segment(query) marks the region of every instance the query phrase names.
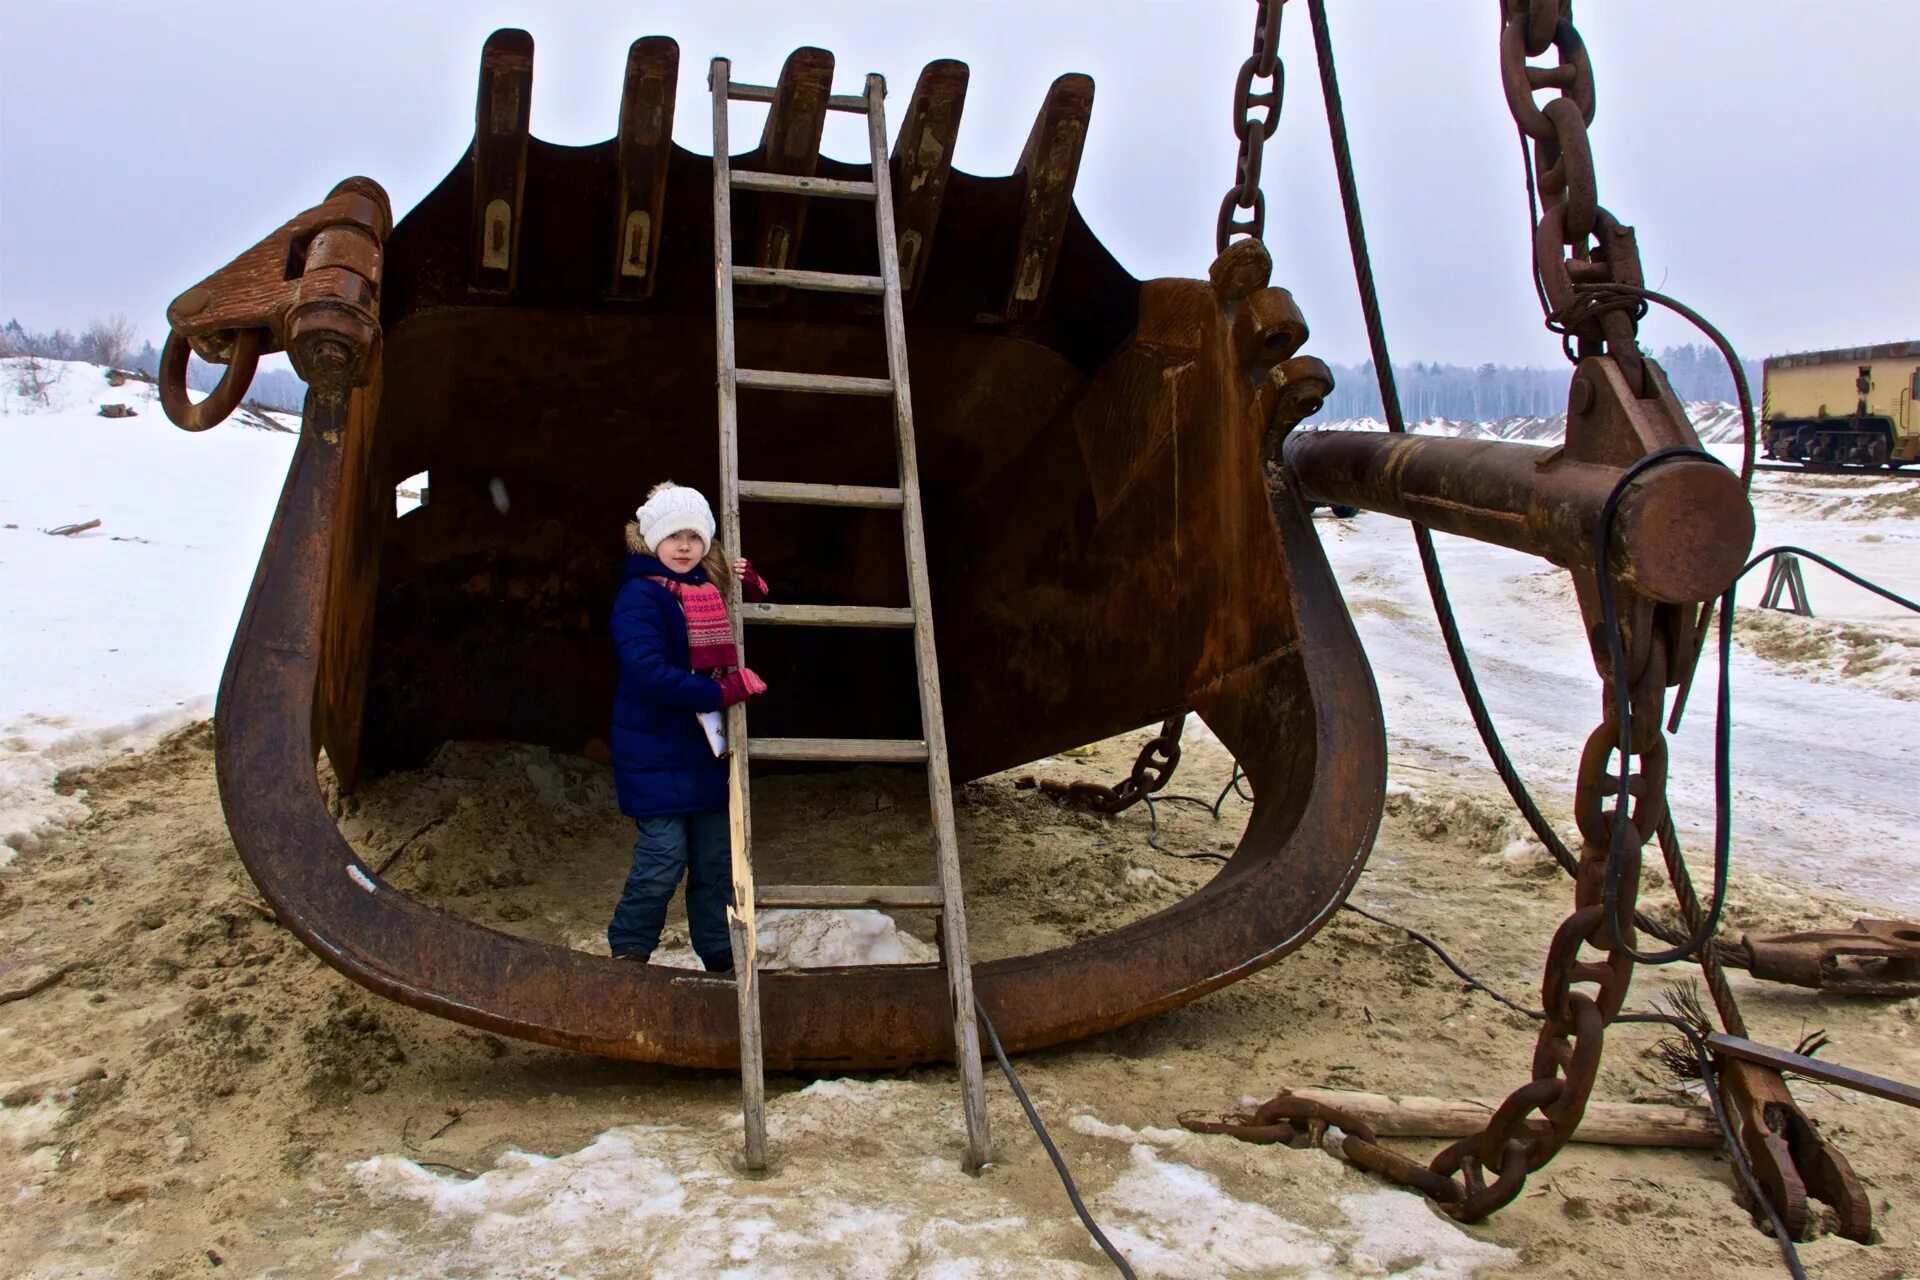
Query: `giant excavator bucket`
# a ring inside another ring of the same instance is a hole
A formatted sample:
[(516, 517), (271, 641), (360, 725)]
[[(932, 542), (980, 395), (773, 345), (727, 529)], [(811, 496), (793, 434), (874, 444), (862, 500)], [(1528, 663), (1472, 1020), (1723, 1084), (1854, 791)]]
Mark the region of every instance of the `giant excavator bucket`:
[[(343, 785), (419, 764), (447, 739), (514, 739), (580, 754), (604, 737), (616, 670), (604, 623), (620, 570), (619, 530), (648, 482), (667, 476), (713, 491), (717, 465), (711, 160), (672, 144), (678, 47), (658, 36), (632, 46), (616, 139), (568, 148), (529, 137), (532, 39), (511, 29), (490, 37), (483, 55), (474, 147), (389, 234), (384, 194), (357, 178), (174, 304), (168, 367), (178, 373), (189, 347), (244, 374), (257, 352), (285, 347), (311, 386), (304, 428), (221, 687), (217, 728), (220, 789), (238, 852), (282, 921), (334, 967), (384, 996), (488, 1030), (614, 1057), (723, 1068), (739, 1061), (732, 980), (628, 964), (494, 931), (413, 900), (359, 863), (327, 811), (314, 768), (323, 747)], [(1192, 709), (1243, 765), (1257, 797), (1240, 846), (1215, 879), (1171, 908), (1072, 946), (976, 965), (975, 985), (1009, 1049), (1036, 1048), (1122, 1025), (1232, 983), (1298, 948), (1335, 910), (1361, 870), (1381, 815), (1386, 753), (1376, 690), (1303, 505), (1267, 482), (1276, 441), (1330, 389), (1324, 366), (1297, 354), (1307, 330), (1256, 241), (1233, 245), (1204, 279), (1134, 280), (1101, 245), (1070, 200), (1094, 90), (1080, 74), (1053, 83), (1012, 176), (974, 177), (951, 168), (968, 68), (943, 60), (895, 102), (892, 171), (932, 593), (953, 780), (973, 779)], [(764, 1055), (773, 1068), (877, 1066), (952, 1057), (954, 1028), (937, 965), (767, 972), (762, 981)], [(918, 732), (913, 654), (897, 634), (756, 630), (751, 660), (774, 690), (754, 706), (756, 733), (810, 737), (911, 738)], [(744, 540), (792, 601), (897, 605), (906, 591), (897, 511), (751, 506)], [(897, 483), (885, 403), (749, 389), (740, 405), (742, 475), (854, 486)], [(742, 366), (885, 377), (875, 298), (761, 288), (741, 294), (736, 320)], [(739, 265), (866, 273), (876, 257), (871, 212), (825, 197), (736, 189), (734, 246)], [(782, 69), (760, 145), (737, 169), (859, 181), (869, 169), (819, 155), (834, 60), (804, 47)], [(395, 482), (427, 471), (429, 503), (396, 519)], [(207, 426), (236, 390), (205, 406), (173, 396), (176, 419)]]

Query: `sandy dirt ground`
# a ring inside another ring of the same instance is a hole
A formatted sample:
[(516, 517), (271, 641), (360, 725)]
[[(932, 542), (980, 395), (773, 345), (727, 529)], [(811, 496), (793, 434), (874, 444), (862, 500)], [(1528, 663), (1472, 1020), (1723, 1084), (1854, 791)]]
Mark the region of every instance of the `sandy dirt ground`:
[[(949, 1069), (833, 1080), (772, 1076), (772, 1177), (734, 1177), (738, 1081), (726, 1075), (602, 1061), (485, 1035), (378, 999), (327, 968), (271, 919), (231, 848), (215, 793), (210, 726), (201, 723), (145, 753), (62, 780), (92, 814), (0, 874), (0, 992), (37, 989), (0, 1007), (0, 1274), (19, 1277), (337, 1276), (638, 1275), (1100, 1276), (1109, 1270), (1078, 1224), (1004, 1083), (989, 1077), (998, 1159), (978, 1180), (960, 1173), (957, 1092)], [(1222, 992), (1134, 1026), (1017, 1062), (1094, 1209), (1145, 1276), (1484, 1275), (1762, 1277), (1782, 1274), (1774, 1244), (1734, 1205), (1727, 1163), (1715, 1153), (1571, 1146), (1506, 1211), (1465, 1229), (1320, 1151), (1252, 1146), (1177, 1130), (1180, 1111), (1230, 1109), (1296, 1084), (1463, 1097), (1499, 1094), (1523, 1081), (1534, 1028), (1461, 984), (1405, 936), (1343, 911), (1300, 953)], [(388, 779), (336, 804), (344, 832), (397, 887), (496, 928), (598, 950), (631, 842), (600, 766), (521, 745), (450, 746), (422, 773)], [(1107, 819), (1068, 809), (1003, 775), (960, 788), (960, 829), (974, 938), (982, 957), (1030, 951), (1138, 919), (1204, 882), (1236, 843), (1247, 807), (1162, 803), (1158, 852), (1143, 809)], [(1493, 794), (1409, 765), (1396, 765), (1387, 820), (1354, 902), (1439, 938), (1487, 983), (1533, 1002), (1547, 937), (1568, 908), (1570, 887)], [(923, 838), (924, 782), (911, 773), (861, 770), (756, 785), (758, 856), (782, 878), (882, 881)], [(1920, 1273), (1920, 1178), (1913, 1114), (1886, 1103), (1799, 1084), (1799, 1097), (1869, 1186), (1879, 1240), (1868, 1247), (1826, 1234), (1801, 1247), (1814, 1276), (1874, 1280)], [(1915, 1001), (1846, 1001), (1740, 979), (1754, 1034), (1779, 1044), (1825, 1028), (1835, 1060), (1911, 1080), (1920, 1074)], [(1732, 931), (1843, 925), (1871, 908), (1740, 870), (1728, 914)], [(1623, 1026), (1609, 1035), (1597, 1098), (1685, 1101), (1655, 1053), (1655, 1030)], [(1199, 730), (1170, 792), (1214, 800), (1231, 761)], [(1029, 771), (1106, 780), (1122, 774), (1143, 734)], [(1685, 975), (1641, 970), (1630, 1004), (1645, 1008)], [(1424, 1159), (1441, 1143), (1407, 1140), (1398, 1147)]]

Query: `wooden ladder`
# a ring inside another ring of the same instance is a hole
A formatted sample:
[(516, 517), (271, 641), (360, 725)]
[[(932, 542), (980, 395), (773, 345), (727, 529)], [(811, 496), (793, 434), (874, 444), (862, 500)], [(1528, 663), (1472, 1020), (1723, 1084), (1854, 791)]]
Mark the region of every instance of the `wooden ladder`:
[[(729, 59), (712, 61), (714, 219), (722, 535), (730, 554), (739, 554), (741, 501), (900, 510), (902, 518), (910, 602), (902, 608), (742, 603), (737, 581), (730, 600), (741, 623), (911, 629), (914, 638), (923, 738), (895, 740), (750, 737), (744, 703), (729, 707), (731, 848), (735, 904), (729, 915), (739, 1000), (745, 1166), (758, 1171), (766, 1166), (763, 1059), (754, 914), (760, 908), (919, 908), (939, 912), (967, 1130), (965, 1170), (975, 1172), (989, 1159), (989, 1136), (928, 584), (885, 120), (885, 78), (869, 74), (864, 95), (831, 95), (828, 108), (866, 115), (873, 167), (869, 182), (732, 170), (728, 142), (728, 101), (773, 102), (774, 88), (731, 82)], [(750, 854), (749, 761), (924, 762), (927, 772), (938, 882), (922, 886), (755, 886)], [(863, 487), (740, 479), (736, 399), (740, 388), (891, 398), (897, 443), (899, 487)], [(735, 359), (734, 286), (766, 285), (881, 297), (889, 376), (882, 379), (739, 368)], [(731, 197), (734, 189), (871, 201), (875, 211), (881, 274), (870, 276), (732, 265)]]

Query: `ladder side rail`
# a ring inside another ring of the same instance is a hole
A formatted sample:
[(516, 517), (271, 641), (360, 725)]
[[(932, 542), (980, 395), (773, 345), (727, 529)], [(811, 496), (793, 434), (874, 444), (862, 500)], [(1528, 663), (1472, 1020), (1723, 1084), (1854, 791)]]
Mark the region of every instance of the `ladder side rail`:
[[(766, 1168), (765, 1104), (753, 880), (750, 858), (750, 799), (746, 712), (744, 701), (727, 709), (726, 730), (729, 746), (729, 823), (734, 904), (729, 913), (741, 1029), (740, 1048), (744, 1127), (744, 1164), (752, 1171)], [(740, 542), (736, 364), (732, 268), (731, 183), (728, 132), (730, 60), (716, 57), (711, 63), (710, 83), (713, 105), (713, 190), (718, 422), (722, 541), (730, 553), (739, 554)], [(740, 621), (741, 592), (738, 580), (730, 577), (729, 596), (735, 643), (745, 664), (744, 629)]]
[(924, 740), (928, 750), (927, 771), (939, 881), (945, 905), (942, 917), (958, 1065), (962, 1083), (967, 1135), (966, 1169), (973, 1173), (991, 1158), (980, 1042), (974, 1012), (974, 998), (955, 831), (950, 777), (931, 610), (913, 423), (884, 101), (885, 77), (869, 73), (866, 84), (867, 114), (875, 199), (877, 239), (883, 281), (883, 314), (888, 363), (894, 387), (893, 403), (910, 598), (916, 616), (915, 641)]

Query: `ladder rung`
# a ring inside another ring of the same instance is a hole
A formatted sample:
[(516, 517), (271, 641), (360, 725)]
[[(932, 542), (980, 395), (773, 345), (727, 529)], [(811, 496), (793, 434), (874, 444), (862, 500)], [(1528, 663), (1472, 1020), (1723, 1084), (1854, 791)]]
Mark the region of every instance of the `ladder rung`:
[(939, 886), (800, 885), (766, 885), (755, 888), (755, 906), (761, 909), (849, 909), (881, 907), (938, 909), (945, 905)]
[(886, 397), (893, 395), (893, 384), (889, 379), (741, 368), (736, 370), (737, 384), (743, 388)]
[(743, 603), (741, 607), (742, 620), (746, 622), (807, 626), (869, 627), (877, 628), (911, 628), (916, 624), (912, 608), (797, 604)]
[(876, 189), (871, 181), (833, 179), (803, 175), (791, 175), (749, 170), (731, 170), (730, 177), (732, 185), (741, 189), (851, 199), (875, 199)]
[(885, 291), (882, 277), (804, 270), (740, 266), (731, 268), (733, 279), (737, 284), (793, 287), (813, 291), (878, 295)]
[[(731, 100), (739, 101), (772, 103), (777, 89), (771, 86), (734, 82), (728, 82), (728, 95)], [(830, 109), (865, 114), (868, 109), (866, 97), (858, 95), (830, 95), (827, 104)]]
[(923, 740), (796, 738), (749, 738), (749, 758), (754, 760), (787, 761), (903, 763), (924, 762), (928, 757), (928, 748)]
[(904, 505), (904, 495), (900, 488), (741, 480), (738, 487), (740, 500), (794, 504), (868, 508), (897, 509)]

